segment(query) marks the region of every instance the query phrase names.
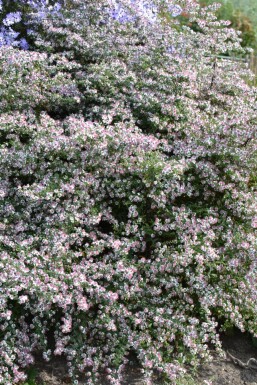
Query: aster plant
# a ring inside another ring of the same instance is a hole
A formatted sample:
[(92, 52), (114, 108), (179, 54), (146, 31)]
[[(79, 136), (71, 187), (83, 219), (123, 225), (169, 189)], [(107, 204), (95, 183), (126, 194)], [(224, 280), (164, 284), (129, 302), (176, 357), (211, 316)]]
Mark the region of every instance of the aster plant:
[[(158, 372), (164, 383), (173, 384), (186, 368), (211, 357), (210, 346), (222, 354), (219, 332), (232, 325), (257, 337), (256, 231), (257, 227), (256, 189), (256, 90), (246, 82), (252, 75), (244, 65), (218, 59), (218, 54), (242, 51), (237, 33), (215, 17), (216, 5), (203, 8), (194, 0), (167, 1), (99, 1), (73, 0), (59, 15), (42, 21), (42, 29), (35, 36), (35, 51), (20, 51), (12, 47), (0, 48), (2, 93), (0, 123), (0, 211), (2, 220), (0, 224), (1, 257), (0, 262), (0, 384), (11, 385), (25, 379), (24, 370), (34, 362), (34, 353), (40, 350), (47, 361), (54, 355), (65, 355), (74, 385), (80, 373), (86, 374), (87, 384), (98, 384), (103, 373), (111, 384), (119, 385), (130, 351), (134, 352), (142, 366), (146, 385), (151, 384), (153, 372)], [(179, 24), (183, 12), (199, 27), (195, 30)]]

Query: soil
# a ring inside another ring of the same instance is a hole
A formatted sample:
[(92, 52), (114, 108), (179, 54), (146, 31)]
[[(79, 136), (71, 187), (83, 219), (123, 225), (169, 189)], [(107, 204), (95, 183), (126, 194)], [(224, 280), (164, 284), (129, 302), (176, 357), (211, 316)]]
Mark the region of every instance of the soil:
[[(224, 351), (228, 352), (237, 359), (233, 359), (228, 354), (226, 358), (221, 358), (214, 354), (214, 359), (212, 362), (203, 364), (192, 382), (181, 382), (181, 385), (188, 384), (202, 385), (206, 384), (205, 380), (210, 382), (213, 385), (257, 385), (257, 348), (250, 337), (237, 331), (230, 335), (226, 335), (222, 337), (223, 347)], [(37, 371), (37, 385), (66, 385), (71, 384), (66, 368), (64, 359), (60, 358), (57, 358), (47, 363), (38, 358), (35, 367)], [(124, 385), (144, 385), (139, 365), (132, 359), (126, 370), (126, 375)], [(103, 377), (102, 385), (107, 385), (108, 383)], [(85, 381), (81, 381), (79, 385), (85, 384)], [(247, 368), (247, 362), (252, 358)], [(156, 381), (156, 385), (161, 383)]]

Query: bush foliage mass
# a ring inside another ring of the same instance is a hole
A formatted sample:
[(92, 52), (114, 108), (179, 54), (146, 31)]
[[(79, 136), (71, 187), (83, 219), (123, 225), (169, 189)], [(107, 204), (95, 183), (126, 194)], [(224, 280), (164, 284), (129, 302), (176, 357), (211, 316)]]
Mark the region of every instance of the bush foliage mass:
[[(218, 53), (243, 52), (237, 33), (215, 17), (216, 6), (201, 7), (196, 1), (154, 1), (147, 7), (139, 1), (130, 2), (73, 0), (59, 15), (42, 20), (31, 51), (4, 46), (0, 48), (1, 73), (0, 130), (0, 240), (1, 244), (0, 275), (0, 384), (12, 385), (25, 379), (24, 370), (35, 361), (33, 355), (39, 349), (47, 361), (54, 355), (65, 355), (74, 385), (80, 372), (87, 372), (88, 384), (97, 384), (101, 373), (105, 373), (111, 384), (119, 385), (128, 354), (133, 350), (143, 367), (146, 384), (150, 384), (155, 369), (168, 384), (185, 372), (185, 364), (192, 365), (210, 356), (210, 344), (221, 352), (220, 329), (232, 325), (257, 336), (256, 230), (257, 226), (256, 194), (256, 90), (246, 82), (253, 75), (242, 65), (218, 58)], [(198, 28), (181, 27), (178, 16), (183, 11)], [(172, 13), (169, 24), (162, 14)]]

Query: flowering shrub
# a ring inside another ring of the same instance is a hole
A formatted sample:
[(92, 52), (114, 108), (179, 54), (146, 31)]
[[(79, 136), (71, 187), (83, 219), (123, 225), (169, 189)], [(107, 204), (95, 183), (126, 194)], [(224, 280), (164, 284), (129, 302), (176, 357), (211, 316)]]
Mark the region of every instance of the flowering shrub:
[[(4, 47), (0, 52), (1, 74), (0, 82), (1, 90), (1, 97), (0, 106), (2, 113), (13, 111), (21, 111), (32, 109), (38, 114), (42, 111), (49, 111), (53, 110), (53, 105), (60, 110), (64, 108), (70, 112), (76, 110), (79, 102), (80, 93), (75, 82), (68, 73), (62, 72), (58, 69), (67, 67), (67, 60), (60, 60), (53, 65), (54, 58), (50, 57), (47, 60), (47, 54), (42, 54), (35, 52), (32, 53), (23, 51), (21, 52), (16, 50), (11, 47)], [(68, 69), (72, 69), (71, 64)]]
[[(153, 371), (157, 370), (168, 384), (185, 372), (185, 364), (196, 364), (200, 358), (208, 358), (210, 343), (220, 352), (219, 327), (234, 325), (257, 336), (256, 323), (257, 306), (256, 289), (256, 237), (257, 221), (256, 198), (256, 89), (249, 87), (245, 81), (250, 75), (246, 69), (228, 61), (218, 61), (217, 53), (242, 49), (235, 32), (216, 20), (213, 6), (202, 10), (196, 2), (188, 0), (173, 2), (153, 1), (158, 15), (154, 23), (142, 13), (137, 14), (128, 2), (119, 2), (134, 17), (122, 22), (112, 15), (113, 2), (101, 1), (96, 5), (90, 1), (74, 0), (74, 7), (63, 11), (62, 16), (44, 21), (42, 33), (37, 36), (35, 52), (24, 52), (5, 47), (0, 49), (2, 93), (0, 123), (0, 210), (2, 220), (0, 224), (1, 255), (0, 264), (0, 384), (11, 385), (24, 379), (24, 368), (33, 363), (35, 350), (41, 350), (47, 361), (53, 355), (65, 355), (74, 385), (80, 372), (87, 372), (88, 384), (96, 384), (104, 371), (111, 384), (119, 385), (128, 353), (134, 351), (143, 367), (146, 383), (150, 384)], [(169, 24), (163, 16), (171, 5), (188, 14), (199, 27), (197, 32), (186, 27), (178, 28), (179, 20), (174, 13)]]

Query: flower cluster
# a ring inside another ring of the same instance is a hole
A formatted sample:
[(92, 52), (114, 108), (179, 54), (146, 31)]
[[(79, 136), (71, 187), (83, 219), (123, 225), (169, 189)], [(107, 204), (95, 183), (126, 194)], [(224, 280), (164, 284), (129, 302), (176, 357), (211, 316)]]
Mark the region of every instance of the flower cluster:
[[(104, 373), (111, 384), (120, 385), (124, 368), (131, 350), (136, 354), (143, 368), (146, 384), (150, 384), (153, 372), (157, 370), (165, 383), (173, 383), (177, 377), (184, 374), (186, 365), (210, 358), (210, 343), (221, 353), (220, 327), (235, 326), (257, 337), (257, 289), (256, 238), (257, 224), (256, 171), (257, 167), (256, 90), (248, 85), (247, 80), (251, 75), (245, 66), (218, 58), (218, 54), (242, 49), (236, 32), (214, 17), (215, 7), (201, 8), (195, 0), (151, 1), (159, 16), (157, 23), (147, 22), (143, 13), (125, 23), (110, 15), (113, 0), (101, 0), (96, 4), (89, 0), (73, 0), (70, 7), (62, 11), (62, 15), (42, 21), (42, 30), (37, 34), (34, 51), (22, 51), (9, 46), (0, 48), (1, 73), (0, 160), (0, 385), (12, 385), (24, 380), (26, 368), (34, 362), (34, 352), (40, 351), (46, 361), (54, 355), (65, 355), (74, 385), (80, 373), (84, 373), (88, 384), (97, 384)], [(180, 22), (176, 16), (183, 9), (197, 28), (178, 27)], [(122, 1), (127, 10), (133, 12), (131, 2)], [(166, 15), (169, 10), (174, 13), (167, 23)]]
[[(127, 2), (117, 1), (119, 0), (114, 0), (111, 8), (110, 9), (110, 16), (114, 19), (121, 23), (127, 22), (131, 22), (135, 21), (140, 16), (142, 23), (142, 18), (149, 22), (154, 23), (158, 23), (158, 8), (155, 3), (151, 1), (139, 0), (130, 0), (130, 4), (127, 4)], [(173, 4), (168, 6), (167, 10), (171, 15), (172, 17), (176, 17), (180, 15), (183, 9), (177, 4)]]
[(51, 6), (51, 1), (47, 0), (13, 0), (11, 3), (6, 0), (0, 0), (0, 22), (1, 26), (0, 31), (0, 46), (10, 46), (17, 47), (23, 50), (28, 50), (30, 46), (29, 41), (30, 40), (35, 28), (37, 28), (41, 20), (51, 15), (54, 16), (59, 13), (62, 5), (59, 1), (55, 0)]

